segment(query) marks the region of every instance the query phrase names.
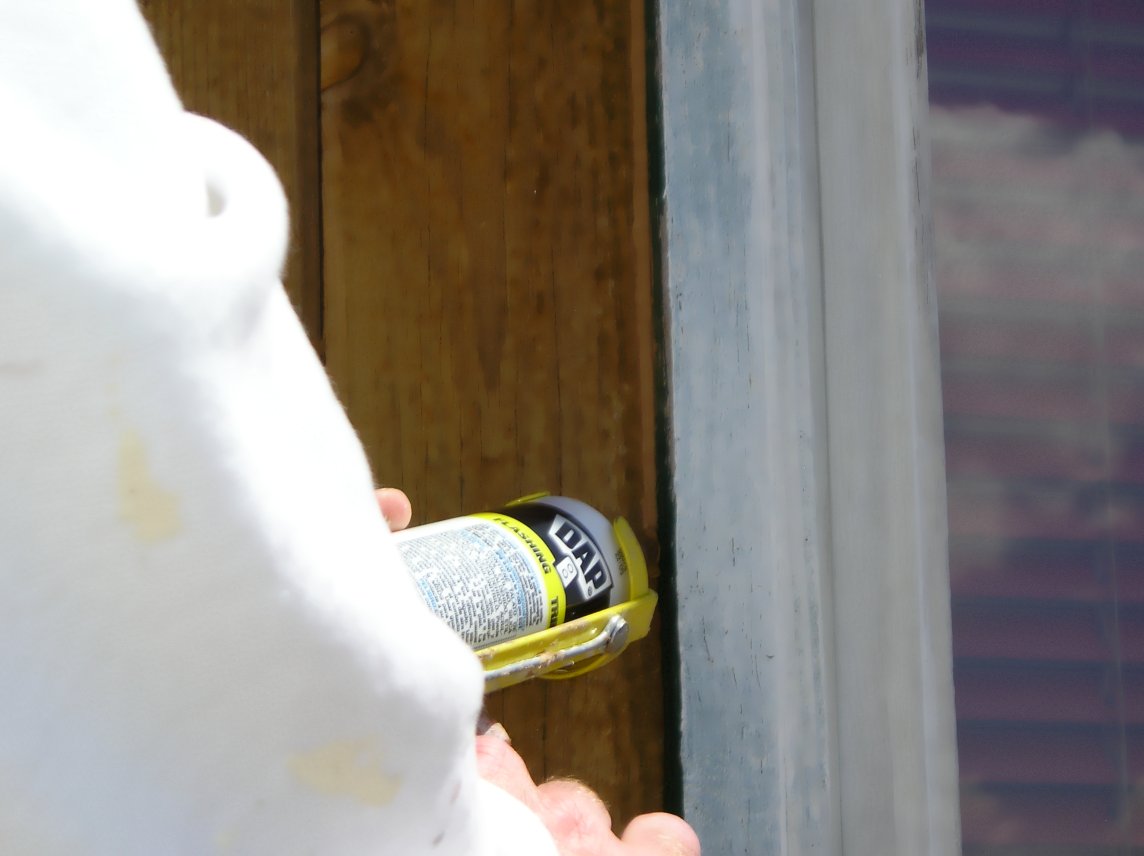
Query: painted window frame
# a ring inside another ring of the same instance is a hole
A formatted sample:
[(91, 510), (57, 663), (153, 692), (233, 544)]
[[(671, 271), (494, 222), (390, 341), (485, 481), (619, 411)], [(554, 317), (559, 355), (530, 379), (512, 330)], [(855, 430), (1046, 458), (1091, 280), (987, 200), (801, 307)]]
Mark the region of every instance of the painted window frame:
[(924, 25), (921, 0), (661, 0), (651, 5), (662, 145), (659, 214), (667, 402), (664, 454), (670, 471), (668, 525), (679, 665), (681, 807), (713, 854), (880, 856), (955, 856), (960, 852), (955, 723), (953, 705), (945, 485), (936, 300), (933, 281)]

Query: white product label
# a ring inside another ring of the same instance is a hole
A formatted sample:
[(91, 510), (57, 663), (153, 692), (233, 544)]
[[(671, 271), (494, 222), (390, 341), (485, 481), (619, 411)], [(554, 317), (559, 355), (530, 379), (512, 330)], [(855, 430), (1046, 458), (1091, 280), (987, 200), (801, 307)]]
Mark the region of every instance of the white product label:
[(406, 533), (397, 533), (398, 548), (429, 606), (474, 648), (481, 648), (512, 638), (545, 629), (549, 626), (550, 605), (542, 570), (532, 551), (518, 536), (493, 521), (472, 517), (464, 517), (419, 527)]

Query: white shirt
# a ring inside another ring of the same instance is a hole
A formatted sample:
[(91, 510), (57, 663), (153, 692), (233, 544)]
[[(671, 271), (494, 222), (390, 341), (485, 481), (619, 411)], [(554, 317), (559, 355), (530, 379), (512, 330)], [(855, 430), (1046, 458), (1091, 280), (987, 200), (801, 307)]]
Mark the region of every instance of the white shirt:
[(268, 164), (239, 137), (208, 120), (184, 113), (133, 0), (0, 0), (0, 854), (75, 854), (356, 854), (379, 856), (556, 853), (550, 837), (523, 805), (477, 777), (471, 743), (482, 691), (479, 667), (469, 650), (427, 610), (410, 582), (377, 510), (365, 457), (278, 282), (288, 233), (284, 196)]

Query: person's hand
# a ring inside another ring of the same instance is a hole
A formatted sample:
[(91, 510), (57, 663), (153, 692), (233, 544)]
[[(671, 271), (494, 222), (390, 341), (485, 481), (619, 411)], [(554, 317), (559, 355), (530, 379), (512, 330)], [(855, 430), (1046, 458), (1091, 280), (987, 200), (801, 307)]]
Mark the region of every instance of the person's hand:
[(386, 487), (377, 489), (375, 493), (380, 510), (391, 530), (396, 531), (404, 529), (409, 525), (412, 515), (412, 510), (410, 501), (405, 493), (399, 489)]
[(494, 724), (486, 733), (476, 737), (478, 770), (482, 778), (502, 788), (536, 813), (552, 835), (562, 856), (701, 856), (700, 844), (695, 833), (685, 821), (673, 815), (662, 813), (644, 814), (633, 819), (618, 839), (613, 833), (610, 815), (602, 800), (584, 784), (570, 780), (552, 780), (536, 786), (521, 757), (510, 746), (503, 728)]
[[(482, 725), (484, 732), (476, 737), (478, 771), (483, 778), (512, 795), (537, 814), (554, 838), (561, 856), (700, 856), (700, 845), (694, 830), (681, 818), (665, 813), (645, 814), (633, 819), (618, 839), (613, 833), (610, 815), (602, 800), (584, 784), (569, 780), (555, 780), (536, 785), (519, 755), (511, 748), (507, 733), (499, 724)], [(376, 491), (378, 505), (392, 531), (407, 528), (412, 516), (411, 502), (404, 492), (395, 488), (381, 488)]]

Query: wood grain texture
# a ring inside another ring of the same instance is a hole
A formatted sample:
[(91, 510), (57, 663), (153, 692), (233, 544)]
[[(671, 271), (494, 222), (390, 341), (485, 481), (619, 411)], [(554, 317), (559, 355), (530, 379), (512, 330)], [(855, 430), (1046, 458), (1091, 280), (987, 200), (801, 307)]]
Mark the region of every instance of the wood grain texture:
[[(371, 457), (378, 481), (404, 487), (421, 522), (489, 508), (542, 488), (583, 499), (611, 515), (625, 514), (646, 542), (655, 540), (653, 350), (644, 103), (642, 3), (322, 0), (322, 32), (325, 333), (328, 368)], [(533, 682), (490, 699), (490, 711), (503, 721), (537, 778), (573, 774), (599, 788), (618, 821), (662, 805), (662, 701), (658, 642), (642, 641), (605, 670), (568, 683)]]
[(290, 207), (291, 239), (285, 275), (285, 285), (314, 345), (321, 347), (321, 300), (318, 67), (317, 0), (245, 0), (241, 4), (222, 0), (140, 0), (140, 6), (149, 23), (186, 109), (209, 116), (244, 135), (270, 161), (284, 185)]

